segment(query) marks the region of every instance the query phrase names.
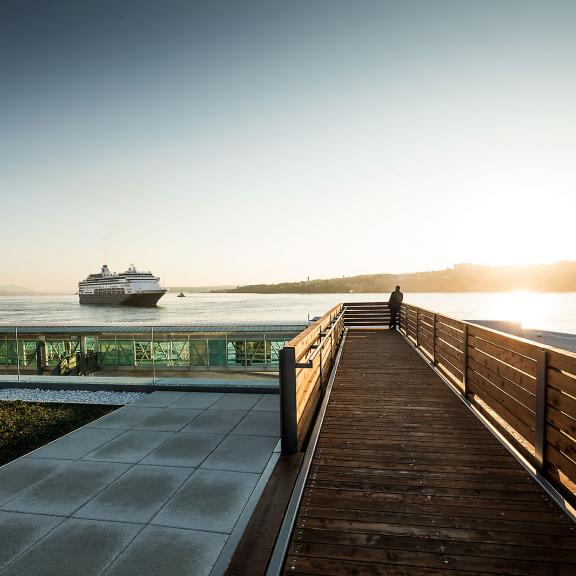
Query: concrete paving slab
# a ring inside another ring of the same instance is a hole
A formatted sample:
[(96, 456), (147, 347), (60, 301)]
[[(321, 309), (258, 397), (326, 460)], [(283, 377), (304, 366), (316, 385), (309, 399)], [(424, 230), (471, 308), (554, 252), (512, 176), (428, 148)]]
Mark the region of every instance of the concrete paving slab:
[(67, 466), (31, 487), (12, 500), (2, 505), (2, 510), (41, 514), (68, 516), (97, 494), (128, 469), (126, 464), (74, 461)]
[(207, 410), (196, 418), (186, 427), (181, 432), (213, 433), (218, 434), (229, 434), (245, 416), (249, 412), (245, 411), (221, 410)]
[(147, 523), (162, 507), (192, 473), (191, 469), (136, 465), (115, 481), (73, 515), (78, 518), (94, 519), (140, 523)]
[(108, 428), (129, 429), (133, 427), (143, 420), (155, 414), (160, 412), (163, 408), (145, 407), (140, 407), (126, 406), (86, 425), (92, 428)]
[(263, 394), (253, 394), (229, 393), (210, 406), (210, 409), (229, 410), (249, 410), (262, 398)]
[(130, 407), (165, 407), (169, 406), (187, 394), (184, 392), (159, 391), (158, 392), (154, 392), (132, 403)]
[(1, 569), (29, 548), (53, 529), (65, 519), (61, 517), (36, 515), (5, 512), (0, 512), (0, 569)]
[(29, 458), (48, 458), (71, 459), (78, 459), (106, 443), (124, 432), (122, 429), (98, 428), (90, 428), (84, 427), (28, 454)]
[(200, 466), (201, 469), (208, 469), (234, 471), (243, 472), (262, 473), (277, 443), (278, 439), (273, 437), (263, 436), (228, 436), (212, 453)]
[(132, 430), (152, 430), (177, 432), (183, 428), (201, 414), (203, 410), (191, 409), (178, 409), (167, 407), (155, 414), (151, 415), (137, 423)]
[(204, 392), (190, 392), (183, 397), (177, 400), (172, 406), (174, 408), (184, 408), (205, 409), (211, 406), (225, 395), (224, 393)]
[(253, 410), (260, 411), (280, 411), (280, 394), (265, 394), (256, 404), (253, 408)]
[(147, 526), (105, 573), (105, 576), (207, 576), (210, 572), (227, 539), (227, 535), (214, 533), (155, 526)]
[(0, 505), (14, 498), (21, 492), (27, 489), (48, 477), (60, 469), (69, 464), (69, 461), (59, 460), (21, 458), (0, 467)]
[(255, 435), (280, 437), (280, 416), (278, 412), (264, 411), (257, 411), (253, 410), (235, 427), (231, 434)]
[(2, 576), (99, 576), (134, 538), (141, 529), (142, 525), (113, 522), (105, 522), (86, 520), (68, 519), (38, 543), (12, 563), (2, 574)]
[(130, 430), (99, 448), (83, 457), (83, 460), (113, 462), (136, 463), (142, 459), (148, 454), (154, 450), (172, 435), (170, 432), (152, 431), (132, 431)]
[(259, 478), (257, 474), (210, 470), (197, 470), (169, 502), (152, 520), (151, 524), (213, 532), (230, 533), (239, 517), (251, 494)]
[(165, 442), (140, 462), (143, 464), (149, 464), (165, 466), (191, 467), (196, 468), (203, 462), (222, 441), (225, 436), (220, 434), (206, 434), (182, 432), (171, 437)]

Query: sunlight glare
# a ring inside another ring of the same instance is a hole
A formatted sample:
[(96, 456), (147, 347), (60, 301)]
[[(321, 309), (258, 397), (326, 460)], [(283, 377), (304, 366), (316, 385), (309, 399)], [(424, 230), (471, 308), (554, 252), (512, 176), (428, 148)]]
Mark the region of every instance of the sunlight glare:
[(492, 315), (495, 319), (521, 323), (522, 328), (539, 328), (544, 324), (550, 311), (550, 300), (547, 294), (524, 291), (516, 291), (508, 293), (502, 293), (495, 295), (491, 317)]

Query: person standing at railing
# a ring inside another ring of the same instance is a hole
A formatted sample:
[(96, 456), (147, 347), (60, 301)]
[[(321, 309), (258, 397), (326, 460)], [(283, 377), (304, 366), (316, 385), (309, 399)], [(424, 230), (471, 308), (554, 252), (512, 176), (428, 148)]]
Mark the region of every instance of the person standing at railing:
[(397, 285), (395, 289), (391, 294), (388, 302), (390, 311), (389, 329), (397, 329), (397, 321), (403, 299), (403, 294), (400, 290), (400, 286)]

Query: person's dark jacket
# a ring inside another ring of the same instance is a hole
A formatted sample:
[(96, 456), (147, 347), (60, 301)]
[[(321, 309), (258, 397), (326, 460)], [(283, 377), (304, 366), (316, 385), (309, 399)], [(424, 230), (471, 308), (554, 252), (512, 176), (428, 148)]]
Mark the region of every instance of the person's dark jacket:
[(403, 300), (403, 293), (399, 291), (393, 291), (390, 296), (389, 303), (389, 307), (395, 309), (399, 309)]

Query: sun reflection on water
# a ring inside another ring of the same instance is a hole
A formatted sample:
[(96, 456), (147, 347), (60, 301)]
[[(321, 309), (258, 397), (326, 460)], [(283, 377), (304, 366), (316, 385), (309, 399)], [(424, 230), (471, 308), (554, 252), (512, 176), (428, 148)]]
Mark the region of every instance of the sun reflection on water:
[(550, 315), (552, 304), (548, 294), (525, 291), (513, 291), (515, 292), (494, 294), (494, 298), (491, 308), (491, 316), (496, 319), (520, 323), (523, 328), (538, 328), (545, 324)]

